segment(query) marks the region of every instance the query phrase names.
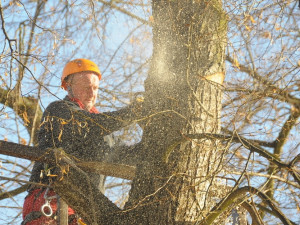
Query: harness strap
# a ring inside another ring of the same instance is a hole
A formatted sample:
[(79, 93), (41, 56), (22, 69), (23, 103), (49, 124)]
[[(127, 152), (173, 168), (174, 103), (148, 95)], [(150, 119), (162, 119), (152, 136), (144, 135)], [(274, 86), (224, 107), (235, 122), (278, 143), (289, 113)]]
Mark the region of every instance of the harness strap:
[(40, 211), (33, 211), (28, 214), (26, 216), (24, 220), (21, 224), (22, 225), (26, 225), (26, 223), (30, 222), (39, 218), (43, 215), (42, 214)]
[[(24, 220), (21, 224), (22, 225), (26, 225), (26, 223), (27, 223), (40, 218), (40, 217), (44, 217), (44, 216), (41, 211), (33, 211), (28, 214), (26, 216)], [(56, 213), (54, 214), (50, 217), (47, 218), (51, 218), (55, 220), (56, 220)]]
[[(35, 202), (43, 192), (45, 189), (44, 188), (40, 188), (40, 190), (34, 197), (34, 202), (32, 203), (36, 203)], [(32, 190), (32, 191), (33, 192), (35, 189)]]
[[(44, 215), (39, 211), (33, 211), (26, 215), (26, 216), (24, 220), (21, 224), (22, 225), (26, 225), (26, 223), (27, 223), (40, 218), (40, 217)], [(76, 221), (81, 225), (86, 225), (76, 214), (73, 214), (69, 215), (68, 223), (71, 224), (74, 220), (78, 220)]]

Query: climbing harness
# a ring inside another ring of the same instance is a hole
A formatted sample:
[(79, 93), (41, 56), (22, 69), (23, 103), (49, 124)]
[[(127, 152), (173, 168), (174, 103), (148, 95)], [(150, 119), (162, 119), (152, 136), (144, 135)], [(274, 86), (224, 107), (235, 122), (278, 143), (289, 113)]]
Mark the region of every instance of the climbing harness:
[[(42, 189), (34, 189), (39, 192), (36, 192), (32, 204), (35, 204), (35, 202), (39, 197), (43, 192), (44, 194), (42, 198), (46, 199), (45, 200), (45, 204), (42, 205), (40, 209), (41, 210), (33, 211), (29, 212), (25, 217), (21, 225), (26, 225), (26, 224), (39, 219), (42, 217), (50, 218), (55, 220), (56, 219), (56, 215), (53, 212), (53, 210), (50, 204), (51, 200), (57, 197), (56, 195), (52, 196), (48, 196), (48, 193), (50, 189), (48, 187), (45, 191), (45, 188), (40, 188)], [(34, 192), (34, 190), (31, 190), (30, 193)]]
[(28, 216), (26, 216), (21, 224), (21, 225), (25, 225), (30, 222), (34, 220), (39, 219), (42, 215), (42, 213), (38, 211), (33, 211), (30, 213), (26, 215)]

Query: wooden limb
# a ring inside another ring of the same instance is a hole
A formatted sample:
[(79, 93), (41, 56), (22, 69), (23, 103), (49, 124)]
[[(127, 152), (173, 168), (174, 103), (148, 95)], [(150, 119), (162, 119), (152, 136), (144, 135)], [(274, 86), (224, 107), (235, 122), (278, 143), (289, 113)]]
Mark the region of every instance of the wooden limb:
[(300, 162), (300, 154), (299, 154), (290, 162), (289, 166), (291, 169), (291, 173), (296, 182), (300, 185), (300, 173), (298, 169), (298, 172), (295, 168), (294, 170), (294, 165), (299, 162)]
[(73, 161), (66, 157), (62, 157), (64, 158), (59, 158), (58, 167), (67, 163), (71, 168), (69, 172), (65, 176), (61, 177), (55, 181), (52, 185), (52, 187), (67, 204), (76, 211), (81, 213), (80, 215), (87, 224), (120, 224), (121, 210), (104, 195), (98, 190), (96, 186), (92, 185), (89, 175), (84, 171), (77, 167)]
[(272, 200), (265, 194), (257, 189), (253, 187), (247, 186), (240, 188), (232, 192), (213, 208), (206, 218), (203, 219), (200, 224), (204, 225), (208, 225), (213, 223), (213, 222), (218, 216), (222, 215), (222, 213), (236, 205), (242, 204), (248, 197), (247, 193), (253, 194), (251, 195), (256, 195), (261, 198), (262, 201), (270, 207), (272, 212), (274, 216), (281, 220), (282, 224), (287, 225), (292, 225), (293, 223), (288, 219), (286, 217), (280, 210), (278, 207), (276, 207)]
[[(266, 207), (261, 204), (256, 204), (256, 205), (260, 210), (270, 214), (271, 215), (276, 216), (273, 211)], [(296, 225), (298, 224), (290, 220), (290, 222), (292, 225)]]
[(98, 172), (105, 175), (115, 175), (122, 178), (134, 177), (135, 167), (99, 162), (84, 163), (79, 167), (68, 157), (65, 154), (61, 149), (50, 149), (46, 152), (36, 147), (31, 147), (4, 141), (0, 141), (0, 153), (6, 155), (18, 157), (31, 160), (57, 164), (58, 168), (62, 167), (67, 164), (71, 169), (65, 176), (59, 177), (51, 186), (62, 199), (76, 211), (80, 213), (84, 220), (89, 224), (120, 224), (120, 219), (125, 214), (120, 214), (121, 210), (99, 191), (96, 186), (93, 185), (86, 171)]
[(292, 163), (285, 163), (280, 160), (277, 156), (260, 147), (257, 143), (238, 135), (234, 134), (232, 135), (234, 136), (227, 136), (219, 134), (195, 134), (191, 135), (185, 135), (185, 138), (181, 139), (181, 142), (188, 140), (186, 138), (196, 139), (211, 138), (223, 139), (224, 140), (229, 140), (243, 144), (244, 147), (249, 150), (257, 153), (261, 156), (265, 158), (271, 163), (275, 165), (280, 169), (282, 168), (287, 170), (292, 175), (296, 182), (300, 185), (300, 176), (299, 174), (294, 167), (294, 164), (300, 161), (300, 154), (295, 157), (291, 162)]
[(58, 224), (61, 225), (68, 225), (68, 206), (66, 202), (60, 197), (58, 197)]
[(36, 147), (26, 146), (28, 145), (23, 145), (11, 142), (4, 141), (0, 140), (0, 154), (26, 159), (33, 161), (38, 161), (50, 163), (54, 162), (53, 154), (50, 158), (48, 154), (51, 152), (46, 152)]
[(252, 225), (263, 225), (263, 223), (260, 217), (260, 216), (257, 211), (254, 207), (254, 206), (249, 203), (250, 202), (244, 201), (246, 202), (242, 203), (242, 207), (246, 209), (249, 213), (252, 219)]
[[(275, 146), (274, 150), (273, 155), (279, 159), (282, 153), (284, 144), (285, 144), (292, 129), (295, 125), (300, 115), (300, 110), (296, 109), (297, 110), (292, 111), (288, 119), (287, 119), (283, 125), (275, 142), (274, 141)], [(269, 179), (267, 184), (266, 187), (268, 191), (267, 194), (270, 198), (273, 198), (274, 192), (274, 186), (275, 182), (273, 179)], [(269, 167), (268, 172), (269, 175), (273, 175), (276, 171), (277, 168), (275, 166), (271, 164)], [(296, 175), (295, 177), (293, 173), (293, 176), (297, 182), (299, 182), (299, 178), (298, 180)]]
[(279, 134), (277, 138), (276, 137), (275, 145), (274, 154), (280, 156), (282, 149), (283, 146), (287, 140), (287, 138), (295, 124), (296, 124), (298, 119), (300, 115), (300, 110), (296, 109), (293, 113), (292, 111), (291, 114), (284, 124), (283, 125)]
[[(56, 163), (54, 153), (50, 150), (45, 152), (45, 151), (38, 148), (4, 141), (0, 141), (0, 154), (17, 157), (34, 161), (39, 161), (49, 163)], [(108, 176), (112, 176), (121, 178), (126, 179), (133, 179), (135, 176), (135, 167), (121, 164), (104, 162), (83, 162), (79, 161), (76, 165), (86, 171), (102, 174)]]
[[(255, 176), (260, 177), (264, 177), (268, 179), (274, 179), (280, 182), (282, 182), (289, 185), (294, 186), (296, 188), (300, 189), (300, 185), (299, 182), (297, 183), (286, 179), (286, 178), (274, 175), (265, 174), (261, 173), (250, 172), (246, 172), (245, 175), (250, 177)], [(240, 175), (243, 173), (241, 172), (236, 172), (232, 171), (229, 173), (234, 174)]]
[(149, 22), (134, 14), (129, 11), (126, 10), (122, 7), (120, 7), (113, 3), (113, 1), (109, 1), (109, 2), (101, 0), (97, 0), (102, 3), (103, 3), (103, 4), (115, 9), (126, 15), (127, 15), (133, 18), (146, 25), (152, 25)]
[(23, 123), (29, 134), (33, 134), (33, 136), (31, 136), (31, 140), (32, 138), (34, 144), (37, 144), (37, 135), (39, 124), (39, 122), (34, 122), (36, 121), (40, 121), (42, 117), (42, 112), (41, 108), (38, 103), (38, 100), (32, 97), (18, 97), (14, 95), (17, 93), (10, 91), (6, 90), (2, 88), (0, 88), (0, 103), (9, 107), (12, 109), (16, 108), (17, 109), (16, 114), (22, 119)]
[(199, 134), (187, 135), (181, 140), (186, 142), (187, 138), (194, 139), (213, 138), (226, 140), (230, 140), (243, 144), (243, 146), (251, 151), (258, 153), (260, 155), (276, 165), (280, 168), (289, 168), (288, 164), (281, 162), (276, 156), (264, 149), (259, 146), (258, 143), (242, 137), (242, 136), (235, 134), (233, 134), (233, 136), (218, 134), (202, 133), (204, 134)]
[(1, 193), (0, 196), (0, 201), (4, 199), (13, 197), (21, 193), (22, 193), (27, 190), (28, 186), (29, 185), (24, 184), (26, 185), (23, 185), (13, 190), (6, 192)]
[(14, 50), (13, 49), (11, 42), (16, 42), (16, 39), (10, 39), (6, 31), (5, 24), (4, 16), (3, 13), (3, 9), (5, 9), (7, 6), (3, 8), (2, 6), (1, 0), (0, 2), (0, 14), (1, 20), (2, 30), (6, 40), (8, 41), (9, 46), (11, 53), (12, 54)]
[[(239, 69), (240, 71), (248, 74), (252, 77), (260, 82), (272, 91), (270, 92), (266, 91), (265, 94), (266, 96), (271, 97), (275, 99), (289, 103), (295, 105), (300, 105), (300, 99), (293, 96), (287, 91), (280, 88), (271, 83), (267, 80), (255, 70), (252, 69), (244, 65), (240, 64), (239, 65)], [(227, 61), (233, 64), (235, 64), (235, 61), (231, 56), (227, 55), (226, 58)], [(275, 94), (274, 95), (274, 90), (277, 93)]]

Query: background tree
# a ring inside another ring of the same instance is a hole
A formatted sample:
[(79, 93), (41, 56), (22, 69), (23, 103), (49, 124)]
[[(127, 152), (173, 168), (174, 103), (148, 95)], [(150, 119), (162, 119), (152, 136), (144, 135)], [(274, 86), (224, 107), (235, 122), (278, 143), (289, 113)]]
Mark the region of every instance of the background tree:
[[(213, 220), (215, 213), (209, 215), (212, 206), (220, 207), (218, 212), (229, 211), (237, 205), (241, 205), (249, 211), (253, 224), (266, 224), (283, 223), (287, 217), (297, 224), (300, 219), (294, 216), (299, 214), (299, 114), (299, 11), (296, 1), (225, 1), (223, 6), (226, 17), (219, 1), (153, 1), (151, 6), (149, 1), (94, 1), (76, 2), (12, 1), (1, 5), (2, 34), (4, 38), (1, 55), (1, 97), (2, 107), (1, 131), (2, 139), (29, 145), (37, 143), (35, 137), (41, 113), (50, 101), (64, 97), (59, 88), (60, 73), (66, 61), (76, 57), (86, 57), (95, 60), (101, 67), (104, 78), (100, 87), (101, 94), (99, 105), (103, 110), (112, 110), (127, 104), (136, 92), (143, 91), (143, 82), (149, 72), (145, 85), (145, 102), (151, 102), (150, 116), (144, 119), (142, 143), (139, 153), (144, 159), (137, 167), (137, 172), (126, 206), (126, 220), (121, 216), (122, 221), (134, 221), (144, 223), (171, 223), (177, 221)], [(26, 189), (23, 182), (29, 176), (30, 164), (26, 161), (2, 156), (2, 165), (2, 206), (20, 207), (23, 199), (15, 195)], [(115, 134), (121, 136), (127, 136), (126, 143), (131, 144), (139, 141), (141, 130), (134, 126)], [(225, 71), (224, 63), (226, 58), (226, 78), (223, 86), (203, 79), (208, 76)], [(3, 222), (9, 224), (19, 221), (17, 208), (14, 215), (4, 216), (6, 209), (2, 208)], [(152, 63), (148, 64), (151, 53), (151, 27), (153, 27), (153, 48)], [(120, 212), (108, 202), (107, 208), (112, 213)], [(222, 114), (218, 115), (222, 93), (223, 91)], [(227, 28), (228, 38), (224, 38)]]

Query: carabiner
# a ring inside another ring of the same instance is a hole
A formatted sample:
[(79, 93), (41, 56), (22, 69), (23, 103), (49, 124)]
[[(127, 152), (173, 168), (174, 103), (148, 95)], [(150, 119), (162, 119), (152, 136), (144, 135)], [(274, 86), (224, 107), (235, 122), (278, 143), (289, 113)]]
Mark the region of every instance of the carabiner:
[(51, 217), (53, 215), (53, 211), (50, 204), (50, 201), (46, 200), (45, 204), (41, 206), (41, 211), (43, 215), (47, 217)]

